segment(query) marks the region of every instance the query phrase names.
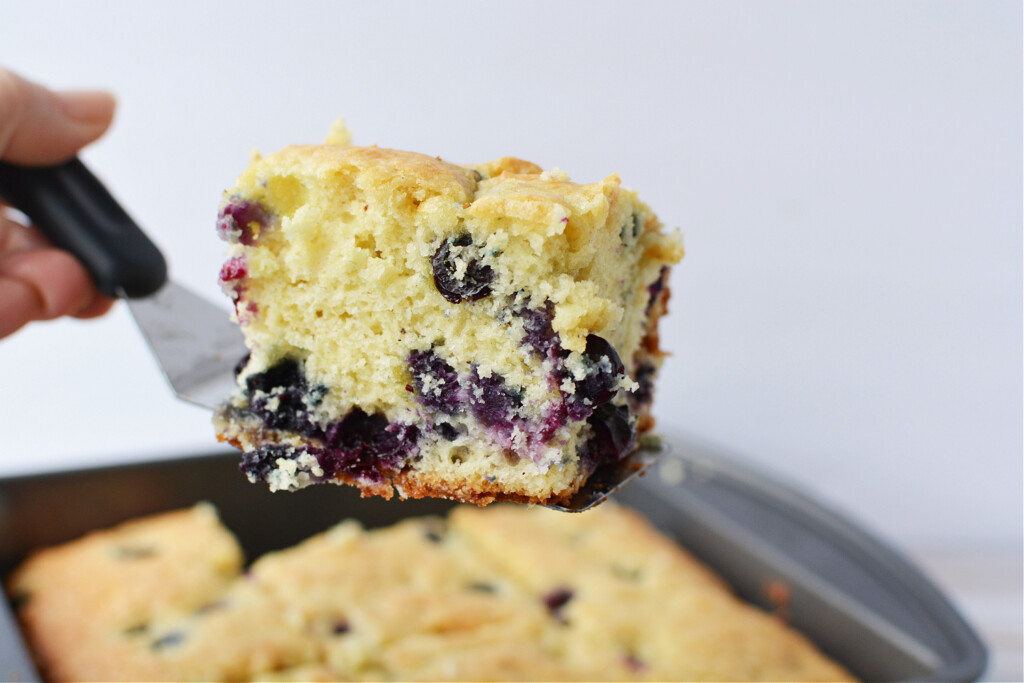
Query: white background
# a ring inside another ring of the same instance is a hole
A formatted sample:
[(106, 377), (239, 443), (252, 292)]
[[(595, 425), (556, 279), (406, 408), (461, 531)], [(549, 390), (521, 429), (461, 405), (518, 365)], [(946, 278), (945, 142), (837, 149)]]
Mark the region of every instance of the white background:
[[(55, 2), (7, 0), (0, 10), (0, 63), (52, 87), (107, 87), (119, 95), (119, 115), (108, 137), (82, 155), (166, 253), (176, 279), (221, 302), (216, 277), (223, 251), (213, 229), (220, 196), (245, 165), (251, 147), (270, 152), (290, 142), (319, 142), (336, 116), (345, 115), (358, 143), (410, 149), (466, 163), (514, 154), (590, 182), (617, 171), (662, 217), (685, 233), (688, 255), (672, 277), (671, 316), (664, 321), (663, 344), (674, 353), (663, 372), (657, 402), (660, 430), (714, 443), (802, 488), (898, 545), (932, 543), (980, 546), (1021, 542), (1022, 472), (1021, 8), (1018, 2), (622, 2), (409, 3), (275, 2)], [(215, 450), (208, 414), (173, 400), (124, 308), (97, 322), (36, 323), (0, 344), (0, 475)]]

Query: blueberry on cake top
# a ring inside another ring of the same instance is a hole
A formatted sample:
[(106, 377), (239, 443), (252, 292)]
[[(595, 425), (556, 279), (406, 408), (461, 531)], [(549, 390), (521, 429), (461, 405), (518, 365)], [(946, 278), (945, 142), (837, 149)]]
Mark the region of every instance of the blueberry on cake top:
[(25, 636), (47, 680), (115, 681), (378, 680), (491, 680), (808, 681), (850, 680), (850, 674), (779, 619), (737, 599), (717, 576), (627, 508), (609, 503), (577, 516), (526, 506), (457, 507), (446, 517), (410, 518), (390, 527), (367, 531), (351, 520), (293, 547), (267, 554), (245, 567), (236, 541), (208, 505), (142, 519), (34, 554), (7, 581)]
[(532, 163), (510, 157), (466, 167), (417, 153), (343, 144), (291, 146), (268, 156), (256, 155), (223, 202), (217, 232), (231, 245), (220, 276), (251, 352), (238, 368), (238, 389), (214, 418), (219, 438), (243, 449), (243, 470), (252, 482), (266, 481), (272, 490), (290, 490), (321, 482), (355, 484), (366, 495), (449, 498), (482, 504), (498, 500), (550, 503), (570, 498), (600, 464), (622, 458), (653, 423), (650, 412), (653, 379), (663, 355), (658, 346), (657, 320), (665, 311), (669, 267), (683, 256), (679, 233), (666, 233), (652, 211), (614, 175), (595, 183), (577, 184), (560, 171), (544, 172)]

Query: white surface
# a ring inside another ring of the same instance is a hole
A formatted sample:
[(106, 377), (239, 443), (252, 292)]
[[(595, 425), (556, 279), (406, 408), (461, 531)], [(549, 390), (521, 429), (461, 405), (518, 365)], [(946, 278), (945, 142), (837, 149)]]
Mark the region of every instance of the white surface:
[[(251, 147), (271, 151), (290, 142), (319, 142), (336, 115), (345, 115), (359, 143), (418, 150), (465, 163), (514, 154), (590, 182), (616, 171), (671, 225), (684, 230), (689, 254), (672, 278), (673, 296), (662, 342), (674, 352), (660, 383), (657, 412), (664, 431), (684, 430), (757, 461), (896, 542), (1020, 544), (1022, 503), (1021, 10), (1019, 2), (763, 3), (371, 3), (291, 2), (64, 3), (7, 0), (0, 23), (0, 63), (55, 87), (107, 86), (120, 96), (119, 116), (109, 136), (83, 156), (167, 254), (175, 278), (214, 299), (222, 248), (212, 229), (221, 192), (244, 167)], [(206, 413), (172, 400), (124, 309), (101, 321), (36, 324), (0, 344), (0, 474), (208, 451), (214, 442)]]

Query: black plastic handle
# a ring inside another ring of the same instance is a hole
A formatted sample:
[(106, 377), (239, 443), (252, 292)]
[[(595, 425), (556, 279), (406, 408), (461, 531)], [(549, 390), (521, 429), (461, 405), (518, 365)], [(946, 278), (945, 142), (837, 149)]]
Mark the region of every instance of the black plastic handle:
[(161, 252), (117, 202), (103, 185), (77, 157), (56, 166), (26, 167), (0, 162), (0, 197), (24, 213), (57, 246), (70, 252), (80, 260), (91, 275), (100, 291), (111, 297), (124, 296), (135, 298), (148, 296), (160, 289), (167, 280), (167, 264)]

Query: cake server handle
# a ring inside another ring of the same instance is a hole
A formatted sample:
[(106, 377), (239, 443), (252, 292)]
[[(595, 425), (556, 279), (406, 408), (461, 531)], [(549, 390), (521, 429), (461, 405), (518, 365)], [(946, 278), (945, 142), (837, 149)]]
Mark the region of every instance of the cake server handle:
[(84, 265), (100, 291), (107, 296), (135, 298), (148, 296), (158, 291), (167, 281), (167, 264), (161, 252), (113, 197), (106, 188), (76, 156), (59, 165), (27, 167), (0, 162), (0, 198), (22, 212), (58, 247), (70, 252)]

